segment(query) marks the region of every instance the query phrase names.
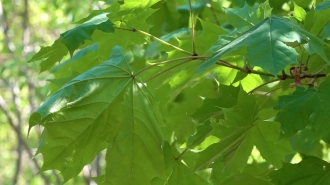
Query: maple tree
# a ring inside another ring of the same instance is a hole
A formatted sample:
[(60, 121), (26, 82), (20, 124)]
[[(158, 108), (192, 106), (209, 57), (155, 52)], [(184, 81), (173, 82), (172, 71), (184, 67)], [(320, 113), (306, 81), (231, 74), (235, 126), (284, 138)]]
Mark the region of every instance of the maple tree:
[[(327, 76), (330, 59), (329, 31), (330, 25), (330, 1), (318, 2), (308, 11), (293, 2), (293, 12), (288, 14), (272, 13), (271, 2), (248, 1), (243, 7), (221, 8), (217, 1), (202, 1), (179, 5), (173, 1), (148, 0), (144, 1), (126, 0), (112, 2), (108, 8), (93, 11), (90, 15), (78, 22), (76, 27), (61, 34), (52, 46), (42, 48), (29, 62), (40, 61), (41, 72), (49, 70), (56, 77), (51, 80), (51, 96), (30, 116), (30, 129), (38, 124), (44, 127), (37, 154), (41, 153), (44, 161), (41, 171), (53, 169), (59, 170), (65, 182), (74, 177), (101, 152), (106, 150), (103, 175), (93, 178), (99, 184), (140, 184), (167, 185), (236, 184), (243, 181), (247, 184), (300, 184), (302, 179), (309, 184), (330, 184), (330, 178), (321, 178), (329, 172), (328, 163), (322, 159), (321, 144), (327, 145), (330, 141), (330, 80)], [(300, 164), (289, 164), (296, 152), (303, 156)], [(70, 59), (62, 61), (69, 55)]]

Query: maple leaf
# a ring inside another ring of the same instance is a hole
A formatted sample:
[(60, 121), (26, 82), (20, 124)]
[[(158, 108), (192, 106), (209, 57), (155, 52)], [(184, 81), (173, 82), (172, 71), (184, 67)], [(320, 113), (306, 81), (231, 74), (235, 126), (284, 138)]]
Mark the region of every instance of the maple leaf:
[(132, 77), (132, 71), (129, 66), (132, 61), (132, 56), (124, 54), (116, 47), (111, 58), (103, 63), (87, 71), (70, 81), (49, 98), (42, 106), (33, 113), (30, 119), (30, 128), (38, 124), (44, 126), (43, 136), (44, 144), (39, 147), (37, 153), (43, 154), (44, 162), (41, 171), (56, 169), (60, 171), (66, 181), (75, 176), (82, 170), (83, 166), (91, 162), (101, 150), (107, 149), (106, 161), (107, 165), (104, 181), (114, 184), (148, 184), (154, 177), (163, 178), (165, 169), (161, 147), (162, 138), (159, 127), (160, 119), (149, 92), (139, 81)]

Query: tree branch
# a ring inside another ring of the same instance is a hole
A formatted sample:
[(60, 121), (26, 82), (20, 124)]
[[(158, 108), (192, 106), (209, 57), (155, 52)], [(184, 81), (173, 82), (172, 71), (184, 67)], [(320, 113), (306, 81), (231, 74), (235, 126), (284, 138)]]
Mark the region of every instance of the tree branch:
[[(35, 158), (32, 157), (34, 156), (32, 153), (29, 146), (28, 145), (22, 137), (22, 136), (20, 133), (20, 131), (15, 124), (15, 116), (14, 116), (6, 105), (7, 105), (5, 101), (1, 95), (0, 96), (0, 108), (6, 117), (9, 124), (15, 132), (23, 147), (24, 147), (27, 152), (29, 156), (32, 160), (34, 164), (38, 171), (41, 169), (38, 163)], [(40, 174), (46, 185), (50, 184), (50, 182), (48, 178), (45, 174), (42, 173)], [(58, 175), (57, 178), (59, 178)]]

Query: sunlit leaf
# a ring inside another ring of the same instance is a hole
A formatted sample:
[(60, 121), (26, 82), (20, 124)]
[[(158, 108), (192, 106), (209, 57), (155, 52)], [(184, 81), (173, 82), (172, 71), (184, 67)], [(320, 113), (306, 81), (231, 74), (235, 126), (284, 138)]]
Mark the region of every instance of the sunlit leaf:
[(294, 2), (294, 14), (293, 14), (295, 18), (299, 20), (300, 21), (306, 20), (305, 19), (306, 13), (304, 9), (299, 6)]

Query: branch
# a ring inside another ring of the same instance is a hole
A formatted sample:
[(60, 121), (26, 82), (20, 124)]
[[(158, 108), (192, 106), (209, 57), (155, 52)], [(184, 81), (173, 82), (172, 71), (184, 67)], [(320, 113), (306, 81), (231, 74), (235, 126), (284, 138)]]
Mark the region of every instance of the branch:
[(132, 32), (136, 32), (146, 36), (148, 36), (155, 40), (157, 40), (157, 41), (166, 45), (175, 49), (188, 55), (193, 55), (193, 54), (180, 48), (169, 43), (155, 36), (141, 30), (140, 30), (133, 28), (128, 28), (114, 27), (114, 29), (123, 30)]
[[(17, 84), (17, 82), (14, 82), (10, 87), (12, 95), (12, 101), (14, 102), (15, 108), (14, 108), (17, 120), (16, 126), (17, 130), (16, 129), (17, 135), (21, 135), (21, 127), (22, 119), (20, 102), (19, 92), (20, 90)], [(14, 184), (16, 184), (21, 170), (22, 152), (22, 144), (21, 140), (17, 137), (18, 142), (17, 143), (17, 155), (18, 153), (16, 164), (16, 168), (13, 179)]]
[[(32, 153), (29, 146), (28, 145), (22, 137), (20, 133), (21, 133), (20, 131), (15, 124), (15, 118), (13, 114), (11, 113), (9, 109), (6, 105), (7, 105), (2, 96), (0, 94), (0, 108), (6, 117), (9, 124), (15, 132), (22, 145), (25, 149), (32, 160), (34, 164), (38, 171), (41, 169), (41, 168), (35, 158), (32, 157), (34, 156)], [(50, 184), (50, 182), (48, 178), (45, 174), (41, 173), (41, 176), (45, 182), (45, 184)], [(54, 176), (57, 178), (59, 178), (57, 174)]]

